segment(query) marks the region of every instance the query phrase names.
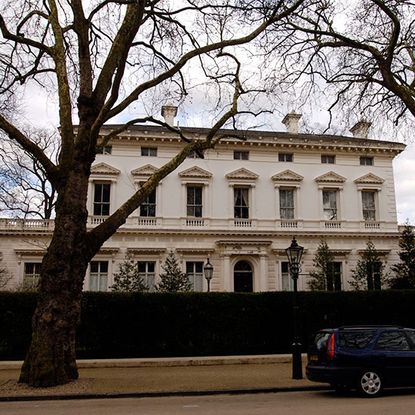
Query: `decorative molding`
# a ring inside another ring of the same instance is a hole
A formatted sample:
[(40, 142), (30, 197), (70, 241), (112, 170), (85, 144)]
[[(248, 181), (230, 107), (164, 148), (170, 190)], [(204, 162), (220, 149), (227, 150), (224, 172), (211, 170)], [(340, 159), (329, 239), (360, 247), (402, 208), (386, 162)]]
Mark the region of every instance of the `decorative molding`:
[(244, 168), (239, 168), (241, 169), (236, 170), (225, 175), (226, 179), (231, 180), (238, 180), (255, 181), (258, 179), (259, 175), (249, 170)]
[(135, 169), (131, 171), (131, 175), (136, 179), (146, 179), (156, 172), (159, 169), (154, 166), (150, 164), (149, 164), (142, 166)]
[(204, 179), (209, 179), (212, 177), (212, 173), (201, 168), (197, 166), (192, 167), (178, 173), (179, 177), (183, 179), (189, 178)]
[(166, 252), (166, 248), (127, 248), (127, 253), (133, 255), (158, 255), (162, 254)]
[(272, 240), (220, 240), (216, 242), (216, 245), (221, 246), (229, 247), (229, 246), (233, 247), (234, 246), (268, 246), (272, 244)]
[(20, 258), (24, 256), (27, 257), (32, 257), (34, 256), (39, 257), (43, 257), (46, 253), (46, 248), (45, 250), (33, 249), (16, 249), (14, 250), (16, 254), (19, 258)]
[(213, 253), (216, 251), (212, 248), (199, 248), (196, 247), (192, 248), (177, 248), (176, 251), (178, 254), (185, 255), (201, 255), (199, 254), (208, 255)]
[(96, 256), (101, 255), (110, 255), (114, 256), (115, 255), (119, 252), (120, 248), (112, 247), (102, 247), (98, 252), (96, 255)]
[(332, 171), (329, 172), (315, 178), (316, 183), (325, 184), (323, 183), (333, 184), (344, 183), (347, 179), (344, 177)]
[(383, 184), (385, 180), (376, 175), (372, 173), (369, 173), (365, 175), (358, 178), (354, 180), (354, 183), (359, 184), (364, 184), (379, 185)]
[[(391, 249), (375, 249), (375, 251), (378, 255), (383, 256), (384, 256), (388, 255), (391, 251)], [(367, 249), (358, 249), (357, 252), (359, 255), (363, 255), (366, 251), (367, 253)]]
[(301, 182), (304, 178), (304, 177), (288, 169), (284, 171), (283, 171), (272, 176), (271, 179), (275, 182)]
[(92, 166), (91, 171), (91, 175), (116, 176), (120, 175), (120, 170), (117, 169), (103, 162), (97, 164)]

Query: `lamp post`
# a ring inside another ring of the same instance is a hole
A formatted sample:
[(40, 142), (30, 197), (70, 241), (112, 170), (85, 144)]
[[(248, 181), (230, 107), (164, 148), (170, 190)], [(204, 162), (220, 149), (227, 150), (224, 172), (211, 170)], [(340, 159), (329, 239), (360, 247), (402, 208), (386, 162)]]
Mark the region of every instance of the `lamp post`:
[(211, 263), (210, 265), (209, 258), (207, 258), (207, 262), (204, 266), (203, 270), (204, 272), (204, 276), (207, 281), (207, 292), (210, 292), (210, 282), (212, 278), (213, 274), (213, 267)]
[(299, 335), (298, 320), (298, 308), (299, 310), (297, 299), (297, 285), (300, 268), (300, 263), (304, 248), (298, 245), (294, 237), (290, 246), (290, 247), (286, 249), (286, 254), (288, 259), (290, 272), (293, 283), (293, 332), (292, 355), (292, 379), (303, 379), (302, 371), (301, 348), (301, 343)]

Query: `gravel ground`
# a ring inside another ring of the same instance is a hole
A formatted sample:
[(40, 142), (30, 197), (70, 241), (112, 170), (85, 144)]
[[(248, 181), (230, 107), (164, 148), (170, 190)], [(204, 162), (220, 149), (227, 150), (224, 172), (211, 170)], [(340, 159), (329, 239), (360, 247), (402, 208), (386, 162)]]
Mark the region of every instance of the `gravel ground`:
[(4, 397), (13, 396), (33, 396), (56, 395), (69, 395), (86, 393), (92, 389), (94, 381), (94, 379), (90, 379), (82, 378), (67, 384), (46, 388), (34, 388), (24, 384), (20, 384), (15, 380), (10, 379), (2, 382), (0, 385), (0, 396)]

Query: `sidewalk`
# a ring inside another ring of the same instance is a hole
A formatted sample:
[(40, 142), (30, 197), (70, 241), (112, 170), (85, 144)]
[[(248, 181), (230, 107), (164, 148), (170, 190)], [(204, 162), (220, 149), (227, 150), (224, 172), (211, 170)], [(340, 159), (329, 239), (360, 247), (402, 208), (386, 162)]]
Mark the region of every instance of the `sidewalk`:
[(306, 379), (296, 380), (291, 379), (291, 355), (266, 355), (264, 356), (234, 356), (175, 358), (165, 358), (97, 360), (78, 360), (80, 377), (77, 381), (51, 388), (39, 389), (17, 384), (21, 362), (0, 362), (0, 401), (9, 400), (71, 399), (163, 396), (232, 393), (251, 393), (317, 389), (327, 388), (327, 385), (310, 382)]

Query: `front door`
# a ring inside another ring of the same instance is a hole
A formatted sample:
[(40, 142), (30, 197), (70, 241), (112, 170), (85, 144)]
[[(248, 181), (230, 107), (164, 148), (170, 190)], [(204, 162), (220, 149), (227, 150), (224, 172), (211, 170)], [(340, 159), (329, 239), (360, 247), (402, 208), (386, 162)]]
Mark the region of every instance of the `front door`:
[(253, 274), (251, 265), (246, 261), (240, 261), (235, 264), (234, 271), (234, 292), (253, 292)]

